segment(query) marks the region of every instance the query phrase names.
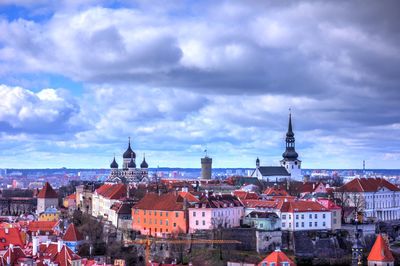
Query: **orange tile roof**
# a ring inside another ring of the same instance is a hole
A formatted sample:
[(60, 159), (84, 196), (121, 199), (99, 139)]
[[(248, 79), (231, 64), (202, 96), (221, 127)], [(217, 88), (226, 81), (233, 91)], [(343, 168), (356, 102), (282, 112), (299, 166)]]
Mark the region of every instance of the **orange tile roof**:
[(66, 241), (71, 242), (75, 242), (83, 240), (83, 236), (81, 234), (77, 229), (73, 223), (71, 223), (68, 227), (63, 237), (63, 240)]
[(380, 233), (378, 235), (372, 248), (368, 257), (368, 261), (393, 262), (394, 262), (394, 258), (386, 242)]
[(262, 266), (264, 262), (268, 264), (266, 265), (270, 265), (271, 262), (278, 266), (279, 265), (283, 265), (284, 262), (289, 263), (290, 266), (296, 266), (296, 265), (293, 261), (288, 258), (286, 254), (279, 250), (276, 250), (270, 254), (258, 264), (258, 266)]
[(17, 246), (23, 247), (25, 245), (24, 244), (20, 230), (17, 228), (4, 228), (0, 229), (0, 250), (3, 250), (9, 247), (10, 244), (14, 244), (12, 245)]
[(64, 245), (61, 250), (60, 252), (56, 253), (56, 255), (53, 260), (54, 262), (58, 263), (59, 266), (71, 266), (72, 264), (72, 260), (77, 260), (81, 257), (76, 254), (69, 248), (65, 245)]
[(27, 224), (28, 228), (28, 231), (34, 232), (41, 231), (54, 231), (55, 227), (58, 225), (59, 221), (32, 221)]
[(120, 199), (126, 196), (127, 189), (126, 185), (122, 184), (104, 184), (96, 190), (96, 193), (104, 197), (104, 198), (113, 199)]
[(279, 202), (277, 201), (258, 200), (243, 200), (242, 202), (245, 207), (250, 208), (278, 208)]
[(199, 202), (199, 199), (195, 197), (192, 193), (188, 192), (182, 192), (182, 191), (178, 193), (182, 198), (186, 198), (188, 202), (192, 203)]
[(259, 199), (259, 197), (257, 193), (253, 192), (249, 192), (241, 190), (235, 190), (233, 193), (235, 196), (242, 200), (250, 199), (254, 199), (255, 200)]
[(26, 258), (26, 256), (22, 249), (19, 247), (14, 247), (12, 248), (8, 248), (7, 250), (1, 258), (1, 265), (8, 265), (7, 262), (7, 258), (11, 258), (8, 260), (10, 261), (10, 265), (16, 265), (14, 264), (20, 265), (19, 263), (17, 264), (17, 262), (19, 259)]
[(174, 193), (163, 194), (159, 195), (154, 193), (148, 193), (132, 208), (135, 209), (152, 210), (175, 211), (182, 211), (183, 209), (183, 199), (181, 196), (173, 194)]
[(289, 196), (288, 192), (283, 188), (279, 187), (269, 187), (262, 193), (268, 196)]
[(281, 209), (281, 212), (325, 212), (330, 211), (319, 203), (312, 201), (289, 201), (287, 202), (283, 202)]
[(58, 196), (57, 194), (48, 182), (46, 182), (44, 186), (39, 192), (37, 196), (37, 198), (58, 198)]
[(344, 185), (338, 189), (339, 191), (350, 192), (375, 192), (379, 190), (380, 188), (384, 187), (392, 191), (400, 191), (400, 190), (397, 186), (382, 178), (354, 178), (354, 179)]
[(74, 200), (76, 200), (76, 194), (74, 193), (69, 195), (65, 198), (67, 199)]

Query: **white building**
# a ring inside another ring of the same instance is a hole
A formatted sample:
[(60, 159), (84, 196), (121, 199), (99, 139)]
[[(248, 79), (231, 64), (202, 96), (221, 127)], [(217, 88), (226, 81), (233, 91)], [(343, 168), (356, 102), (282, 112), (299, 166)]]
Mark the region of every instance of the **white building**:
[(341, 187), (335, 192), (335, 197), (341, 200), (343, 206), (355, 207), (359, 215), (362, 214), (363, 219), (376, 219), (384, 221), (400, 219), (400, 189), (393, 184), (382, 178), (355, 178)]
[(282, 223), (282, 230), (294, 231), (313, 230), (332, 230), (332, 224), (331, 211), (330, 211), (317, 202), (311, 201), (287, 201), (282, 204), (280, 211), (280, 216)]
[(119, 202), (120, 204), (122, 198), (126, 197), (127, 193), (126, 189), (126, 185), (122, 184), (105, 184), (100, 187), (93, 193), (92, 202), (92, 216), (96, 217), (101, 216), (112, 222), (115, 212), (111, 208), (115, 202)]
[(200, 198), (200, 202), (194, 204), (194, 207), (188, 209), (189, 213), (189, 233), (193, 233), (197, 230), (209, 230), (221, 227), (225, 228), (240, 227), (240, 222), (244, 214), (244, 208), (240, 201), (236, 197), (229, 194), (222, 194), (216, 195), (204, 196)]
[(267, 179), (271, 180), (283, 178), (286, 178), (299, 181), (302, 181), (303, 177), (301, 173), (301, 162), (298, 158), (298, 154), (295, 150), (295, 141), (294, 134), (292, 128), (291, 114), (290, 113), (289, 118), (288, 130), (286, 134), (286, 147), (285, 151), (282, 155), (283, 158), (280, 162), (281, 166), (260, 166), (260, 161), (257, 157), (256, 164), (256, 168), (253, 172), (251, 176), (256, 177), (260, 179)]

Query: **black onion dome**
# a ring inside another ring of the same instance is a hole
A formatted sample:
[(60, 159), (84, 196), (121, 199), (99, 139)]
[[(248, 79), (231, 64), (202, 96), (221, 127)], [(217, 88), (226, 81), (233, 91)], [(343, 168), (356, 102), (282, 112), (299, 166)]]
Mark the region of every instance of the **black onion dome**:
[(118, 168), (118, 164), (115, 159), (115, 156), (114, 158), (111, 164), (110, 163), (110, 168)]
[(131, 149), (130, 140), (129, 141), (129, 142), (127, 150), (124, 152), (123, 157), (124, 159), (135, 158), (136, 158), (136, 156), (135, 152)]
[(256, 163), (257, 164), (261, 163), (260, 162), (260, 160), (257, 156)]
[(140, 166), (142, 168), (148, 168), (148, 164), (145, 159), (145, 157), (144, 157), (142, 162)]
[(132, 157), (130, 161), (128, 164), (128, 168), (136, 168), (136, 165)]
[(287, 149), (282, 155), (283, 158), (291, 160), (294, 160), (298, 158), (298, 153), (293, 149)]

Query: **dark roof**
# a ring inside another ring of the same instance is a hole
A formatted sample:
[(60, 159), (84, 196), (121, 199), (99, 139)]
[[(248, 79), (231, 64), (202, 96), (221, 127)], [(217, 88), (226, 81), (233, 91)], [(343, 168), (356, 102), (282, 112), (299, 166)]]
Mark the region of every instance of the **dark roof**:
[(258, 178), (254, 177), (244, 177), (240, 176), (241, 177), (237, 177), (239, 178), (235, 180), (235, 185), (240, 186), (252, 184), (257, 186), (262, 187), (262, 184)]
[(110, 163), (110, 168), (118, 168), (118, 164), (115, 159), (115, 155), (111, 164)]
[(253, 211), (247, 215), (248, 217), (255, 218), (272, 218), (277, 219), (279, 218), (277, 214), (272, 212), (263, 212)]
[(148, 165), (145, 159), (145, 155), (143, 158), (143, 160), (140, 166), (142, 168), (148, 168)]
[(134, 157), (132, 158), (136, 158), (136, 156), (135, 152), (131, 149), (130, 141), (129, 139), (128, 147), (126, 151), (124, 152), (123, 157), (124, 159), (128, 159)]
[(128, 164), (128, 168), (136, 168), (136, 165), (132, 157), (130, 161)]
[(37, 196), (37, 198), (58, 198), (58, 196), (57, 194), (48, 182), (46, 182), (44, 186), (40, 191)]
[(281, 166), (263, 166), (258, 168), (262, 176), (290, 176), (289, 172), (287, 171), (285, 167)]
[(235, 207), (239, 207), (243, 206), (237, 197), (230, 194), (213, 194), (215, 195), (206, 196), (202, 196), (200, 199), (200, 203), (203, 204), (208, 208), (218, 208)]

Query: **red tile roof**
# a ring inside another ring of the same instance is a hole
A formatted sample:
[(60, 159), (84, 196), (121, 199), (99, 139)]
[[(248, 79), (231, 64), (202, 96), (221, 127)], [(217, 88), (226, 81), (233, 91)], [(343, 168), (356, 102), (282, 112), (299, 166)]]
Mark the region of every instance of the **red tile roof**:
[(76, 194), (74, 193), (69, 195), (65, 198), (71, 200), (76, 200)]
[(186, 198), (188, 202), (193, 203), (199, 202), (199, 199), (194, 196), (191, 192), (184, 192), (182, 191), (178, 193), (182, 198)]
[(338, 191), (351, 192), (376, 192), (382, 188), (385, 188), (391, 191), (400, 191), (398, 187), (393, 184), (382, 178), (354, 178), (354, 179), (344, 185), (338, 189)]
[(260, 266), (261, 266), (266, 262), (268, 266), (269, 266), (271, 262), (275, 263), (276, 266), (283, 265), (284, 262), (289, 263), (290, 266), (296, 266), (296, 265), (293, 261), (288, 258), (286, 254), (279, 250), (276, 250), (270, 254), (257, 265)]
[(182, 197), (178, 195), (173, 193), (163, 194), (159, 195), (154, 193), (148, 193), (132, 208), (135, 209), (152, 210), (175, 211), (182, 211), (183, 209), (183, 199)]
[(39, 192), (37, 196), (37, 198), (58, 198), (58, 196), (57, 194), (48, 182), (46, 182), (44, 186)]
[(242, 202), (245, 207), (250, 208), (269, 208), (273, 209), (278, 208), (279, 204), (279, 202), (277, 201), (256, 200), (243, 200)]
[(61, 250), (60, 252), (56, 253), (56, 255), (53, 260), (54, 262), (58, 263), (59, 266), (71, 266), (72, 264), (72, 260), (79, 260), (80, 258), (81, 257), (76, 254), (69, 248), (65, 245), (64, 245)]
[(368, 257), (368, 261), (387, 262), (394, 262), (394, 258), (386, 242), (380, 233), (377, 237)]
[(262, 193), (268, 196), (289, 196), (288, 192), (283, 188), (279, 187), (269, 187)]
[[(22, 249), (19, 247), (15, 247), (11, 248), (8, 248), (7, 250), (1, 258), (1, 265), (8, 265), (7, 263), (7, 259), (10, 258), (9, 261), (10, 261), (10, 265), (15, 265), (19, 259), (26, 258), (26, 256)], [(19, 265), (18, 263), (17, 265)]]
[(20, 230), (17, 228), (4, 228), (0, 229), (0, 250), (3, 250), (9, 247), (10, 244), (17, 246), (23, 247), (25, 245), (24, 244)]
[(258, 194), (254, 192), (250, 192), (241, 190), (235, 190), (233, 193), (235, 196), (242, 200), (251, 199), (255, 199), (255, 200), (259, 199), (259, 195)]
[(104, 184), (96, 190), (96, 193), (104, 197), (104, 198), (113, 199), (120, 199), (126, 197), (127, 189), (126, 185), (124, 184)]
[(41, 231), (44, 232), (48, 232), (55, 231), (55, 228), (58, 226), (59, 222), (60, 221), (32, 221), (32, 222), (27, 223), (28, 231), (33, 232)]
[(73, 223), (71, 223), (68, 227), (63, 237), (63, 240), (66, 241), (71, 242), (75, 242), (83, 240), (83, 236), (81, 234), (77, 229)]
[(281, 212), (325, 212), (330, 211), (319, 203), (312, 201), (289, 201), (287, 202), (283, 202), (282, 206), (281, 207)]

